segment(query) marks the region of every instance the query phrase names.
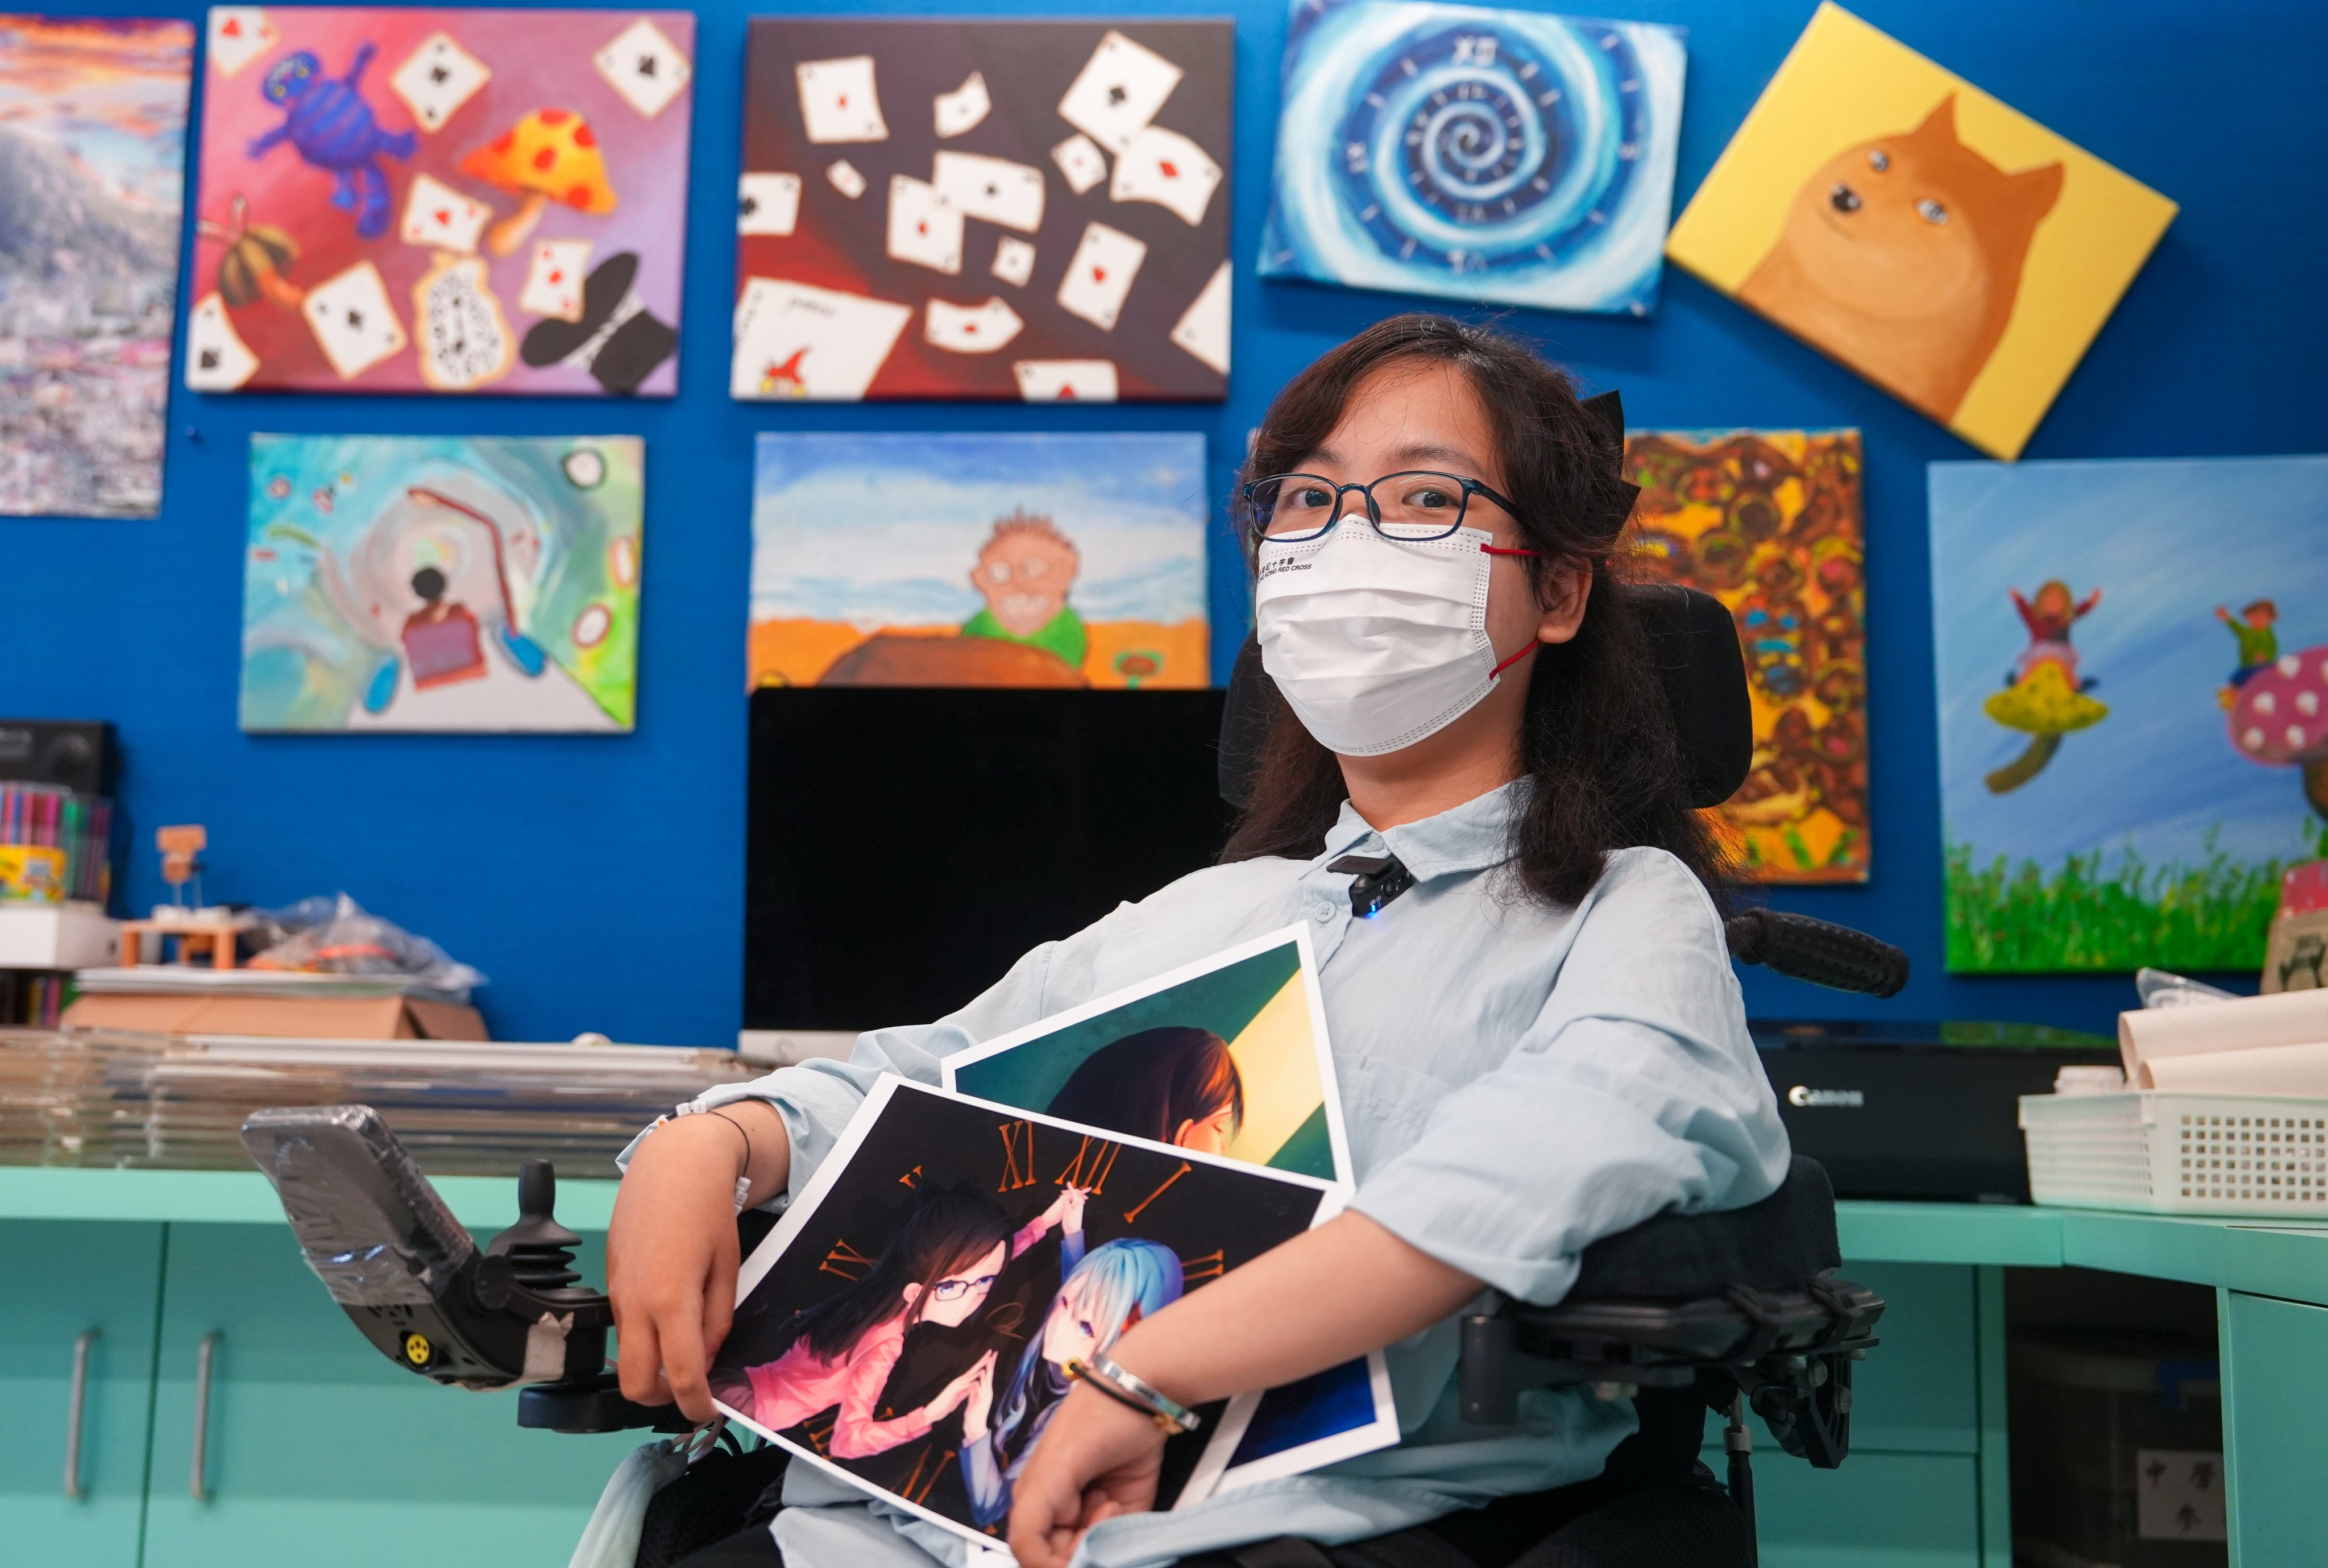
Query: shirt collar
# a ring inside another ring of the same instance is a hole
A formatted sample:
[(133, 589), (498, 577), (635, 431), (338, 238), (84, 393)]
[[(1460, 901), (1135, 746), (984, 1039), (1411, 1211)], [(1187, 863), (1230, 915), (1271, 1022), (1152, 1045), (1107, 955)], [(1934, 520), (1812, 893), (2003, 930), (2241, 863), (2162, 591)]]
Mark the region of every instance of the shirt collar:
[(1476, 871), (1501, 864), (1511, 858), (1509, 838), (1512, 821), (1525, 803), (1531, 781), (1523, 777), (1433, 816), (1377, 832), (1345, 800), (1338, 819), (1326, 836), (1326, 862), (1350, 853), (1380, 853), (1385, 846), (1419, 882), (1450, 874)]

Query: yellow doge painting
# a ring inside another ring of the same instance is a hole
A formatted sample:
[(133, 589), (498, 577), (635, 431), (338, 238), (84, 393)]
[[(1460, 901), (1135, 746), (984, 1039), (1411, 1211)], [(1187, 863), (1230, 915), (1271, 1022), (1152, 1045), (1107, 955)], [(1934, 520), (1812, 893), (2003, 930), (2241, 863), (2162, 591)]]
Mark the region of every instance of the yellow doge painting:
[(1834, 5), (1824, 3), (1672, 230), (1666, 253), (1674, 261), (1999, 458), (2014, 459), (2177, 211), (2176, 204)]

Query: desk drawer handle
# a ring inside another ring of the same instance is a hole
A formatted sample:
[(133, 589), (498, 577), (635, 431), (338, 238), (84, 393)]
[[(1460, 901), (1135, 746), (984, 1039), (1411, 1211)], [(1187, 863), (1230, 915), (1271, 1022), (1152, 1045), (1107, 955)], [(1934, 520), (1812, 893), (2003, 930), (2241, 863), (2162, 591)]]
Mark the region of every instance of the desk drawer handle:
[(194, 1501), (208, 1503), (212, 1495), (206, 1482), (206, 1457), (209, 1421), (209, 1404), (215, 1354), (221, 1333), (213, 1331), (205, 1335), (199, 1344), (194, 1390), (194, 1415), (189, 1492)]
[(80, 1453), (90, 1353), (99, 1330), (91, 1329), (77, 1337), (74, 1347), (66, 1440), (63, 1488), (66, 1498), (78, 1500), (86, 1495), (80, 1474)]

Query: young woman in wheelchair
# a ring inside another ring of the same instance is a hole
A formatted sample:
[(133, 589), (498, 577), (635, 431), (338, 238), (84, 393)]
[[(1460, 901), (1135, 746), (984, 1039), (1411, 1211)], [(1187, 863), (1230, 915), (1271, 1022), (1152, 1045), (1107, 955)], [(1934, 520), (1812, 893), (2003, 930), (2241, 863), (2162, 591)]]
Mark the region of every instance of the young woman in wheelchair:
[[(1025, 957), (989, 991), (940, 1022), (866, 1034), (848, 1063), (815, 1061), (707, 1096), (728, 1114), (670, 1120), (635, 1148), (608, 1239), (624, 1393), (711, 1417), (705, 1367), (731, 1320), (738, 1175), (758, 1205), (804, 1184), (881, 1071), (936, 1083), (940, 1057), (1299, 920), (1312, 932), (1358, 1187), (1343, 1215), (1138, 1322), (1110, 1351), (1116, 1364), (1184, 1407), (1288, 1382), (1386, 1347), (1403, 1438), (1394, 1448), (1169, 1513), (1150, 1513), (1163, 1432), (1103, 1390), (1069, 1390), (1013, 1484), (1008, 1542), (1024, 1568), (1168, 1563), (1286, 1535), (1329, 1545), (1403, 1533), (1432, 1560), (1497, 1568), (1600, 1502), (1691, 1475), (1705, 1413), (1694, 1397), (1596, 1400), (1587, 1389), (1535, 1391), (1513, 1427), (1464, 1425), (1455, 1413), (1456, 1315), (1488, 1287), (1535, 1303), (1560, 1300), (1587, 1244), (1666, 1211), (1740, 1207), (1770, 1194), (1788, 1170), (1788, 1141), (1750, 1040), (1719, 914), (1720, 858), (1688, 800), (1669, 712), (1614, 559), (1633, 493), (1620, 478), (1621, 436), (1558, 370), (1506, 337), (1436, 316), (1389, 319), (1323, 356), (1280, 393), (1255, 437), (1241, 489), (1263, 661), (1277, 691), (1252, 796), (1220, 862)], [(794, 1465), (782, 1511), (756, 1550), (800, 1568), (961, 1562), (962, 1548)], [(1368, 918), (1355, 914), (1343, 856), (1395, 857), (1414, 882)]]

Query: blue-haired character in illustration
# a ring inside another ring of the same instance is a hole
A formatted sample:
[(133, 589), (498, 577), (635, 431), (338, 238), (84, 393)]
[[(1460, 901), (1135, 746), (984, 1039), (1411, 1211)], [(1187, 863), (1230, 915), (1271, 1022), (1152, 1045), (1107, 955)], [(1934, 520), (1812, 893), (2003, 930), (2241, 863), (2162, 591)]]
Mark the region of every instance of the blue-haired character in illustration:
[(390, 135), (380, 128), (371, 106), (360, 95), (360, 79), (377, 52), (370, 42), (358, 45), (343, 80), (324, 80), (319, 58), (305, 50), (285, 56), (269, 70), (260, 86), (266, 101), (286, 109), (285, 124), (249, 142), (247, 154), (255, 160), (286, 139), (307, 164), (334, 175), (332, 205), (355, 214), (358, 238), (375, 238), (387, 229), (390, 202), (389, 180), (374, 160), (380, 155), (409, 160), (417, 150), (418, 137), (412, 130)]
[(1015, 1229), (994, 1201), (981, 1194), (937, 1190), (926, 1193), (866, 1274), (837, 1294), (793, 1316), (773, 1346), (774, 1357), (716, 1381), (716, 1395), (767, 1430), (782, 1432), (838, 1407), (827, 1450), (837, 1460), (861, 1460), (917, 1439), (979, 1388), (991, 1389), (991, 1351), (925, 1404), (883, 1420), (875, 1412), (912, 1329), (924, 1323), (957, 1327), (977, 1315), (1007, 1263), (1033, 1247), (1055, 1225), (1061, 1227), (1065, 1258), (1082, 1257), (1081, 1223), (1085, 1190), (1067, 1186), (1042, 1215)]
[(1183, 1292), (1182, 1269), (1178, 1255), (1165, 1245), (1137, 1238), (1112, 1239), (1077, 1260), (1082, 1240), (1078, 1234), (1063, 1244), (1063, 1281), (1037, 1338), (1029, 1342), (998, 1406), (994, 1399), (990, 1361), (963, 1404), (962, 1463), (973, 1521), (982, 1528), (997, 1527), (1010, 1512), (1013, 1486), (1069, 1386), (1068, 1365), (1111, 1347), (1132, 1326), (1178, 1300)]

